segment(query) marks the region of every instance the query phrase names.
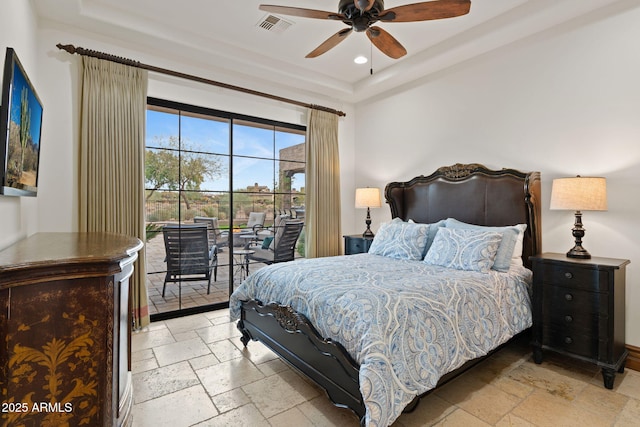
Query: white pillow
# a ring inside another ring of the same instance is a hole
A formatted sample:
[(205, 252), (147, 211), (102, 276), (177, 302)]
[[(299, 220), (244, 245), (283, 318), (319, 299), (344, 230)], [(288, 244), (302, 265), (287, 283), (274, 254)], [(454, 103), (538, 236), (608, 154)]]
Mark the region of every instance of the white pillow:
[(426, 264), (439, 266), (461, 270), (476, 271), (487, 274), (492, 268), (502, 237), (501, 233), (493, 231), (482, 231), (460, 228), (448, 228), (444, 227), (438, 229), (434, 241), (426, 255), (424, 260)]

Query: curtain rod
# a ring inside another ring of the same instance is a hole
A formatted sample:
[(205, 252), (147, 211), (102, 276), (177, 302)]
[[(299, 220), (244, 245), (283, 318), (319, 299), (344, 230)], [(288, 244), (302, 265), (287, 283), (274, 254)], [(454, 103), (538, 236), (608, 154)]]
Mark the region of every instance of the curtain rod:
[(63, 45), (59, 43), (55, 46), (71, 54), (77, 54), (110, 61), (159, 73), (181, 78), (198, 82), (240, 92), (270, 99), (303, 107), (314, 109), (331, 113), (341, 116), (347, 116), (344, 112), (330, 108), (298, 101), (245, 88), (224, 83), (188, 74), (167, 69), (153, 66), (129, 59), (112, 55), (107, 53), (82, 48), (71, 45)]

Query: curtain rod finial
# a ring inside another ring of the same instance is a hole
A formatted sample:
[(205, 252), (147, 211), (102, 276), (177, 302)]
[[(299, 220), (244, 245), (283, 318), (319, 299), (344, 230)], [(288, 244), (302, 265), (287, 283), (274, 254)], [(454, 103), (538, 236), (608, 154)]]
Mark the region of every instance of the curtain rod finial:
[(74, 46), (70, 44), (64, 45), (63, 45), (60, 43), (59, 42), (56, 46), (60, 49), (65, 51), (71, 54), (74, 54), (76, 50)]

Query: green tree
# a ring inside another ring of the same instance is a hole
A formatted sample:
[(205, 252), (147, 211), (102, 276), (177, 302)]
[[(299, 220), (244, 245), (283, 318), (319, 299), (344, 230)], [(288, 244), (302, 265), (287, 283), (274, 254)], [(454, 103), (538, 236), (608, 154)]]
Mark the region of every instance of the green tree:
[(224, 175), (225, 169), (220, 159), (213, 155), (201, 154), (196, 144), (185, 140), (179, 141), (178, 136), (155, 136), (153, 145), (161, 148), (147, 149), (145, 159), (145, 175), (147, 192), (146, 199), (148, 200), (156, 190), (163, 188), (175, 191), (180, 189), (180, 196), (185, 203), (187, 209), (191, 209), (186, 190), (199, 191), (202, 183), (208, 179), (215, 179)]
[(148, 190), (146, 198), (148, 200), (156, 190), (165, 187), (175, 190), (177, 188), (178, 164), (178, 157), (175, 152), (162, 149), (158, 150), (147, 149), (145, 156), (145, 169), (146, 187)]

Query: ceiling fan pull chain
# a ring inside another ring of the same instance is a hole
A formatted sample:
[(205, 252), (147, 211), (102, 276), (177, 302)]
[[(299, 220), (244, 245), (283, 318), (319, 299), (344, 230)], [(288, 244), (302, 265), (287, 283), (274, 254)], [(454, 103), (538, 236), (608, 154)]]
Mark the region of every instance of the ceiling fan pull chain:
[(373, 75), (373, 43), (370, 39), (370, 75)]

